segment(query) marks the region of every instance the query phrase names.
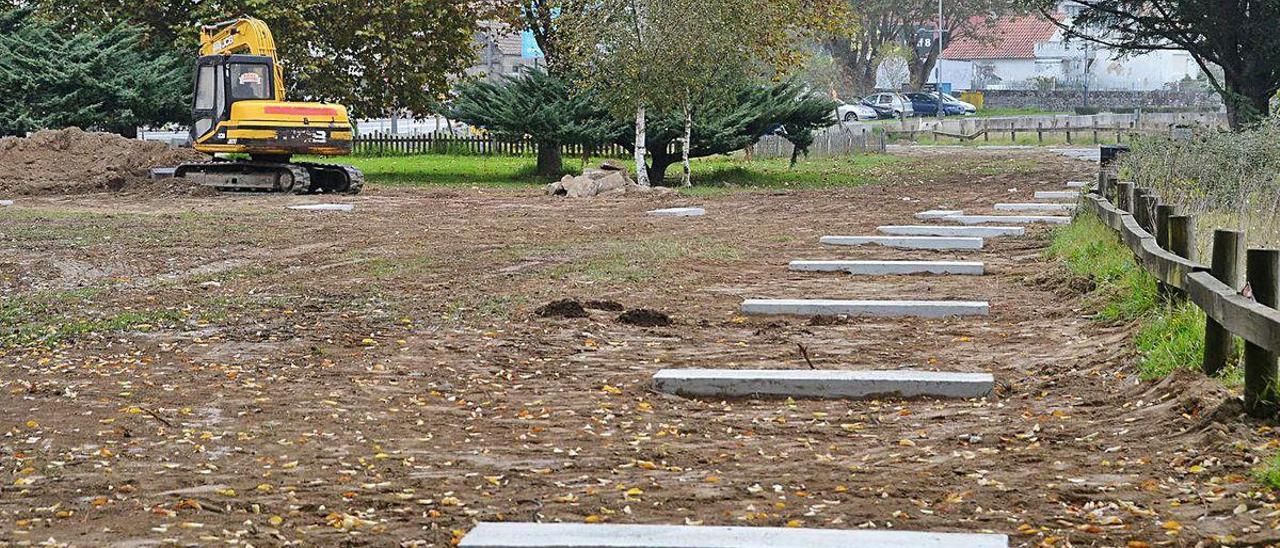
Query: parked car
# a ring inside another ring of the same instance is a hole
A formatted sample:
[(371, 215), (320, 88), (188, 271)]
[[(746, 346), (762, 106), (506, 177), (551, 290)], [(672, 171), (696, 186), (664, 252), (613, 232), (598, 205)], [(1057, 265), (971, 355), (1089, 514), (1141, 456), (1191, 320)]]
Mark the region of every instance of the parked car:
[(899, 93), (889, 92), (881, 92), (863, 98), (862, 103), (876, 110), (880, 118), (903, 118), (913, 116), (914, 112), (911, 101), (903, 95)]
[(976, 114), (976, 106), (971, 103), (961, 100), (947, 93), (943, 93), (943, 97), (945, 101), (952, 102), (960, 105), (963, 109), (965, 115), (969, 115)]
[(840, 121), (848, 123), (852, 122), (878, 119), (880, 117), (878, 112), (870, 106), (860, 103), (847, 104), (843, 102), (839, 102), (837, 108), (837, 116)]
[[(916, 116), (938, 116), (938, 97), (936, 93), (916, 92), (904, 94), (910, 101)], [(948, 101), (944, 95), (942, 103), (942, 112), (944, 116), (964, 115), (965, 111), (964, 107), (956, 101)]]

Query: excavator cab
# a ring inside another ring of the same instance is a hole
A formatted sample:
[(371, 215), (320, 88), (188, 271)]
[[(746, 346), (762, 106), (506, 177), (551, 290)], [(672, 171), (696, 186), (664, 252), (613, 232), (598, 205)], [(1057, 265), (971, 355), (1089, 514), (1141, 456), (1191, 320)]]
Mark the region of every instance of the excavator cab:
[(225, 130), (219, 139), (212, 135), (219, 123), (229, 121), (233, 103), (240, 101), (265, 100), (280, 100), (274, 96), (274, 62), (271, 57), (254, 55), (205, 55), (197, 60), (191, 137), (193, 143), (226, 141)]

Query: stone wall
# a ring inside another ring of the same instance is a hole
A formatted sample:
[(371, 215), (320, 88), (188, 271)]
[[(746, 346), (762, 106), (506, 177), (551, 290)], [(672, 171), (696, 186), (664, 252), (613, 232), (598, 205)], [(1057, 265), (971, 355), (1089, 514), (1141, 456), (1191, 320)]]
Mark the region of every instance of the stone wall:
[[(1217, 109), (1223, 104), (1217, 93), (1201, 91), (1160, 91), (1090, 91), (1088, 104), (1112, 112), (1163, 108), (1186, 109)], [(1054, 111), (1069, 111), (1084, 104), (1083, 92), (1079, 90), (1059, 90), (1049, 91), (1027, 90), (983, 90), (985, 108), (1035, 108)]]

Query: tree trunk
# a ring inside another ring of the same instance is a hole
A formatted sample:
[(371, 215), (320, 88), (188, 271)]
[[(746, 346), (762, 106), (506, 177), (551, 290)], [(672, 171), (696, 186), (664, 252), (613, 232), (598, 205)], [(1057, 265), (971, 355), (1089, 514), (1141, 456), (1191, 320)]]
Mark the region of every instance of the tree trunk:
[(686, 187), (691, 187), (691, 169), (689, 157), (691, 144), (692, 118), (691, 106), (686, 102), (684, 109), (685, 130), (682, 142), (682, 160), (683, 170), (681, 186)]
[(1244, 129), (1257, 123), (1269, 114), (1270, 100), (1274, 92), (1270, 90), (1256, 88), (1265, 86), (1251, 86), (1245, 83), (1237, 82), (1230, 74), (1224, 78), (1227, 91), (1221, 93), (1226, 110), (1229, 126), (1234, 132)]
[(539, 142), (537, 145), (537, 155), (536, 174), (541, 177), (545, 177), (554, 178), (559, 176), (563, 170), (561, 154), (561, 148), (559, 143), (545, 142)]
[(651, 164), (647, 172), (648, 177), (653, 185), (663, 186), (665, 180), (665, 174), (669, 166), (680, 159), (680, 155), (669, 153), (670, 146), (669, 142), (655, 143), (651, 153)]
[(919, 91), (924, 87), (938, 62), (936, 49), (930, 51), (922, 60), (913, 54), (908, 64), (910, 74), (909, 85), (912, 90)]
[(634, 155), (637, 178), (636, 182), (641, 186), (650, 186), (651, 183), (648, 171), (645, 164), (646, 150), (645, 107), (642, 105), (637, 108), (635, 124), (636, 128), (635, 137)]

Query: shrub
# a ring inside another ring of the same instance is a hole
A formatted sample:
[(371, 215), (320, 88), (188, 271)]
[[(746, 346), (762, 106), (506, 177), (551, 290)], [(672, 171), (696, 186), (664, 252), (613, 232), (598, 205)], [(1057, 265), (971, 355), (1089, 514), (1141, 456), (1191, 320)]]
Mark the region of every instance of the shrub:
[(1132, 151), (1120, 157), (1121, 178), (1133, 180), (1141, 186), (1154, 188), (1167, 202), (1177, 205), (1183, 212), (1197, 216), (1201, 256), (1205, 256), (1212, 230), (1216, 228), (1246, 229), (1250, 246), (1280, 246), (1280, 147), (1280, 118), (1273, 117), (1257, 127), (1242, 132), (1229, 132), (1211, 128), (1192, 128), (1189, 136), (1155, 135), (1138, 138), (1132, 144)]

